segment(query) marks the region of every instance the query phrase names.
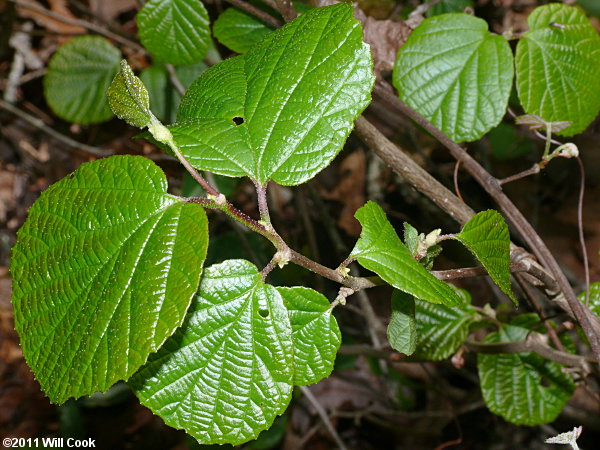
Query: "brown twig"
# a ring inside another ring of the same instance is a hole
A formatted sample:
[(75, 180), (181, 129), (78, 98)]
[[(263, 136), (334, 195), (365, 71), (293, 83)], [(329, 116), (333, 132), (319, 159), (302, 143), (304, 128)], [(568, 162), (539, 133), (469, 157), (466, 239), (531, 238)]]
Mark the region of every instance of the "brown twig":
[(298, 14), (296, 11), (294, 6), (291, 0), (275, 0), (277, 7), (286, 22), (289, 22), (296, 18)]
[(21, 0), (9, 0), (19, 6), (37, 12), (70, 25), (74, 25), (82, 27), (111, 39), (124, 45), (128, 46), (137, 51), (147, 54), (147, 51), (140, 45), (138, 43), (131, 40), (100, 26), (84, 20), (68, 18), (35, 4)]
[(550, 271), (558, 283), (568, 303), (569, 307), (584, 331), (590, 343), (595, 358), (600, 362), (600, 335), (596, 333), (592, 321), (592, 314), (586, 306), (578, 300), (571, 286), (556, 260), (536, 231), (512, 202), (502, 191), (499, 181), (490, 174), (473, 158), (440, 130), (394, 95), (394, 102), (405, 115), (413, 120), (446, 147), (450, 152), (461, 164), (495, 201), (503, 213), (535, 255)]
[(278, 29), (283, 24), (277, 19), (268, 14), (252, 5), (242, 0), (224, 0), (228, 3), (239, 8), (244, 11), (255, 17), (264, 23)]
[(589, 307), (589, 293), (590, 279), (589, 266), (586, 243), (583, 228), (583, 202), (585, 190), (585, 169), (581, 157), (576, 157), (580, 171), (580, 189), (578, 199), (577, 215), (578, 223), (578, 231), (580, 244), (582, 253), (585, 281), (585, 305)]
[(81, 143), (71, 138), (60, 133), (47, 125), (40, 119), (25, 112), (11, 104), (0, 99), (0, 108), (5, 110), (26, 121), (35, 127), (54, 138), (75, 149), (97, 157), (105, 157), (113, 154), (111, 151)]
[(309, 388), (305, 386), (301, 386), (300, 389), (315, 409), (326, 428), (329, 432), (333, 438), (340, 450), (347, 450), (346, 446), (333, 426), (325, 410), (312, 393)]
[(477, 353), (492, 354), (500, 354), (529, 353), (533, 352), (547, 359), (569, 367), (577, 367), (582, 369), (585, 373), (589, 373), (591, 369), (590, 364), (597, 362), (592, 359), (556, 350), (545, 344), (544, 340), (544, 336), (538, 333), (531, 333), (525, 340), (512, 342), (488, 343), (477, 342), (469, 339), (465, 341), (463, 345), (468, 349)]

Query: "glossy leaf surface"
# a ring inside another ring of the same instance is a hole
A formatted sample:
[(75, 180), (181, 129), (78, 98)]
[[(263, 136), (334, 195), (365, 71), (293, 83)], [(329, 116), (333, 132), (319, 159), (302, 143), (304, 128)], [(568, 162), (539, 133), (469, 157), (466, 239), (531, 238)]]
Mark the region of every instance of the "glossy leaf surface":
[(387, 330), (388, 342), (392, 348), (406, 355), (411, 355), (415, 351), (417, 344), (417, 329), (415, 313), (415, 301), (413, 296), (394, 289), (391, 300), (392, 312), (389, 324)]
[(435, 303), (441, 303), (451, 306), (457, 305), (462, 302), (453, 289), (443, 282), (437, 279), (415, 260), (410, 252), (397, 235), (380, 206), (373, 202), (368, 202), (356, 212), (355, 216), (363, 227), (361, 235), (350, 256), (357, 259), (360, 265), (376, 273), (384, 280), (395, 288), (412, 295), (420, 299)]
[(109, 119), (113, 116), (108, 103), (107, 90), (119, 68), (121, 55), (119, 50), (102, 37), (89, 35), (75, 37), (59, 48), (50, 60), (47, 73), (44, 78), (44, 92), (47, 102), (57, 116), (69, 121), (80, 124), (100, 123)]
[(276, 416), (283, 413), (291, 398), (294, 371), (292, 332), (287, 312), (280, 295), (275, 288), (262, 282), (261, 275), (253, 264), (244, 260), (229, 260), (205, 269), (197, 298), (193, 302), (183, 325), (130, 381), (141, 402), (161, 417), (170, 426), (184, 429), (201, 443), (228, 443), (236, 445), (258, 437), (259, 432), (270, 427)]
[(510, 276), (510, 237), (508, 228), (502, 216), (496, 210), (488, 210), (479, 213), (472, 217), (464, 226), (461, 232), (456, 235), (456, 239), (464, 244), (484, 266), (494, 281), (501, 289), (516, 305), (518, 302), (511, 289)]
[(540, 116), (547, 122), (569, 121), (573, 124), (559, 133), (568, 137), (583, 131), (594, 119), (600, 109), (600, 78), (598, 74), (600, 67), (600, 36), (582, 11), (577, 8), (556, 3), (552, 3), (535, 9), (528, 18), (529, 31), (523, 35), (517, 46), (516, 59), (517, 88), (520, 101), (526, 113)]
[(132, 70), (125, 60), (121, 60), (121, 69), (115, 77), (108, 90), (109, 105), (115, 115), (129, 124), (141, 128), (148, 126), (151, 120), (149, 97), (148, 91), (140, 79), (134, 75)]
[(330, 375), (333, 369), (336, 355), (341, 343), (341, 335), (338, 324), (332, 313), (329, 301), (321, 294), (311, 289), (302, 287), (294, 287), (290, 288), (281, 287), (277, 288), (288, 311), (292, 330), (292, 337), (294, 344), (294, 361), (295, 365), (294, 384), (300, 386), (313, 384)]
[(460, 305), (450, 308), (444, 305), (439, 305), (417, 300), (415, 302), (418, 341), (415, 356), (420, 359), (436, 361), (448, 358), (457, 350), (467, 337), (469, 333), (469, 327), (476, 317), (476, 313), (470, 304), (470, 296), (465, 290), (456, 289), (461, 301)]
[(500, 122), (505, 113), (513, 79), (513, 56), (508, 43), (502, 36), (489, 34), (487, 22), (467, 14), (457, 13), (431, 17), (423, 21), (410, 35), (407, 41), (399, 50), (393, 72), (393, 81), (400, 98), (457, 142), (477, 140)]
[(237, 53), (244, 54), (273, 30), (266, 25), (254, 18), (234, 8), (228, 8), (218, 17), (214, 24), (213, 29), (214, 36), (219, 42)]
[[(532, 426), (548, 423), (555, 420), (575, 390), (572, 376), (561, 372), (562, 366), (533, 353), (501, 354), (487, 354), (479, 353), (477, 360), (483, 398), (490, 411), (501, 416), (506, 420), (515, 424)], [(518, 326), (508, 325), (489, 335), (484, 342), (491, 343), (519, 341), (526, 338), (529, 330)]]
[(201, 61), (206, 55), (210, 42), (210, 34), (208, 14), (200, 0), (149, 0), (138, 13), (137, 18), (140, 39), (146, 49), (162, 62), (178, 65), (190, 65)]
[(190, 88), (182, 100), (178, 116), (178, 124), (170, 128), (175, 139), (183, 154), (197, 168), (229, 176), (246, 175), (262, 183), (273, 180), (282, 185), (296, 185), (308, 180), (330, 163), (341, 149), (353, 126), (354, 121), (370, 101), (370, 91), (374, 80), (371, 55), (368, 46), (362, 42), (362, 32), (359, 22), (353, 18), (353, 8), (346, 3), (310, 10), (283, 27), (271, 33), (244, 55), (224, 61), (205, 72)]
[(149, 354), (157, 350), (182, 322), (186, 311), (198, 286), (208, 240), (207, 220), (203, 209), (197, 205), (182, 202), (166, 193), (166, 178), (160, 169), (148, 159), (131, 156), (115, 156), (84, 164), (75, 172), (52, 186), (35, 202), (18, 236), (12, 255), (13, 299), (16, 328), (20, 336), (23, 353), (44, 391), (53, 402), (61, 403), (68, 399), (107, 390), (116, 381), (126, 379), (145, 363)]

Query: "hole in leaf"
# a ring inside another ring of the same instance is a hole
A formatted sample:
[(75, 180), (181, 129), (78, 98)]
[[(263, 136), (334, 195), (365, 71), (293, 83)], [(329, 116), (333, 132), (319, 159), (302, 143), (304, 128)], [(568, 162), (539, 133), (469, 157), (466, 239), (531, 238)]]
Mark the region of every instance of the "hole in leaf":
[(269, 311), (265, 309), (261, 309), (260, 308), (259, 313), (263, 318), (267, 318), (269, 315)]
[(236, 126), (240, 125), (244, 123), (244, 118), (237, 116), (232, 119)]

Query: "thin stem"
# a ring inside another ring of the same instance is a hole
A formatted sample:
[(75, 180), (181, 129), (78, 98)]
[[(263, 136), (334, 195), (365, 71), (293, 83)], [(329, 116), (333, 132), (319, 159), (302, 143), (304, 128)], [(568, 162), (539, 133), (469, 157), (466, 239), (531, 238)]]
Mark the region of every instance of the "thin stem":
[(592, 359), (556, 350), (548, 346), (544, 342), (544, 336), (538, 333), (531, 333), (525, 340), (512, 342), (490, 343), (477, 342), (469, 339), (465, 341), (463, 345), (470, 350), (478, 353), (491, 354), (497, 354), (506, 353), (510, 354), (517, 353), (534, 353), (538, 354), (546, 359), (571, 367), (580, 367), (585, 373), (589, 373), (591, 369), (590, 364), (596, 362)]
[(237, 7), (255, 17), (264, 23), (273, 27), (278, 28), (282, 26), (281, 22), (267, 13), (244, 1), (240, 0), (224, 0), (232, 5)]
[(180, 95), (182, 96), (184, 95), (186, 90), (178, 76), (174, 67), (172, 64), (165, 64), (165, 66), (169, 75), (169, 79), (172, 84)]
[(208, 194), (213, 196), (217, 198), (223, 195), (218, 191), (208, 184), (208, 183), (181, 153), (173, 141), (169, 146), (179, 161), (181, 163), (194, 179), (197, 182), (203, 187)]
[(544, 153), (542, 157), (542, 160), (546, 160), (549, 154), (552, 140), (552, 127), (551, 123), (547, 123), (546, 126), (546, 141), (545, 146)]
[(340, 450), (347, 450), (347, 448), (335, 429), (331, 423), (328, 416), (326, 412), (322, 406), (314, 396), (308, 387), (304, 386), (301, 386), (300, 389), (315, 409), (326, 428), (329, 432), (333, 438)]
[(539, 163), (535, 163), (531, 168), (521, 172), (499, 180), (499, 182), (501, 185), (532, 175), (537, 174), (541, 171), (541, 167)]
[(578, 231), (583, 260), (585, 279), (585, 302), (586, 306), (589, 306), (589, 294), (590, 278), (588, 256), (583, 227), (583, 204), (585, 189), (585, 170), (583, 162), (580, 157), (576, 157), (580, 171), (580, 189), (578, 199), (577, 217), (578, 219)]
[(289, 22), (296, 18), (298, 14), (295, 9), (294, 5), (293, 5), (291, 0), (275, 0), (277, 7), (286, 22)]
[(456, 161), (453, 173), (453, 177), (454, 189), (457, 196), (460, 200), (464, 202), (464, 198), (463, 200), (459, 187), (458, 179), (458, 175), (460, 166), (460, 161)]
[(267, 228), (272, 227), (268, 205), (267, 196), (267, 182), (263, 185), (257, 181), (253, 180), (256, 190), (257, 194), (257, 198), (260, 216), (262, 222), (266, 224)]

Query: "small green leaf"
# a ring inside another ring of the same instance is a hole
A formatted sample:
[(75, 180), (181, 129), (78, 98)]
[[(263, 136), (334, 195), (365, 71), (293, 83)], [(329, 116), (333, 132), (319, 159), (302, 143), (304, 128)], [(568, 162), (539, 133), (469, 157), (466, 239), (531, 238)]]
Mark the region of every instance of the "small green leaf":
[(360, 24), (353, 16), (353, 10), (350, 4), (338, 4), (310, 10), (283, 27), (271, 33), (244, 55), (227, 60), (210, 68), (192, 85), (182, 100), (178, 116), (178, 123), (171, 131), (184, 156), (197, 168), (228, 176), (248, 176), (261, 183), (273, 180), (282, 185), (296, 185), (308, 180), (330, 163), (341, 149), (353, 126), (354, 121), (370, 101), (370, 91), (374, 81), (370, 49), (364, 42)]
[(436, 361), (448, 358), (460, 347), (469, 334), (469, 327), (476, 319), (476, 312), (470, 304), (470, 295), (462, 289), (457, 289), (457, 294), (461, 300), (460, 304), (452, 308), (442, 305), (438, 305), (418, 300), (415, 301), (418, 340), (417, 349), (414, 356), (419, 359)]
[(456, 13), (463, 12), (465, 8), (469, 7), (473, 7), (474, 5), (472, 0), (441, 0), (440, 2), (434, 5), (427, 10), (427, 16), (429, 17), (449, 13)]
[[(590, 284), (589, 289), (589, 307), (591, 311), (595, 314), (600, 317), (600, 282), (595, 282)], [(586, 300), (586, 295), (585, 291), (578, 295), (579, 300), (584, 304)]]
[(294, 344), (294, 361), (295, 365), (294, 384), (300, 386), (313, 384), (330, 375), (333, 369), (337, 352), (341, 343), (341, 334), (336, 320), (332, 313), (329, 301), (321, 294), (311, 289), (302, 287), (277, 287), (288, 310), (293, 333), (292, 337)]
[(597, 70), (600, 66), (600, 36), (582, 11), (577, 8), (557, 3), (552, 3), (535, 9), (528, 18), (529, 30), (518, 42), (516, 54), (517, 89), (520, 101), (526, 113), (540, 116), (548, 122), (568, 121), (573, 124), (558, 134), (569, 136), (582, 132), (594, 119), (600, 109), (600, 78)]
[(109, 105), (115, 115), (129, 124), (143, 129), (151, 123), (151, 116), (148, 91), (140, 79), (134, 75), (132, 70), (126, 60), (121, 60), (121, 71), (116, 75), (108, 90)]
[(20, 336), (24, 356), (51, 402), (61, 403), (68, 399), (107, 390), (116, 381), (129, 378), (146, 360), (149, 354), (157, 350), (182, 322), (193, 295), (197, 290), (208, 241), (208, 228), (206, 215), (200, 206), (182, 201), (166, 193), (166, 177), (154, 163), (143, 157), (115, 156), (84, 164), (71, 175), (51, 186), (34, 204), (24, 225), (19, 231), (11, 262), (15, 326)]
[(261, 281), (261, 275), (252, 263), (242, 260), (230, 260), (205, 269), (198, 295), (192, 303), (183, 325), (129, 382), (141, 402), (162, 418), (168, 425), (185, 430), (203, 444), (226, 443), (237, 445), (257, 437), (259, 432), (270, 427), (276, 416), (284, 412), (291, 398), (294, 372), (292, 330), (282, 298), (275, 288)]
[(404, 243), (409, 250), (412, 256), (416, 256), (418, 250), (419, 238), (419, 234), (417, 230), (413, 226), (406, 222), (403, 223), (404, 233)]
[(113, 78), (118, 71), (121, 57), (119, 50), (102, 37), (89, 35), (75, 37), (59, 48), (50, 60), (47, 73), (44, 78), (44, 94), (49, 105), (58, 116), (64, 119), (75, 123), (84, 124), (98, 123), (110, 119), (113, 115), (108, 103), (107, 90)]
[(198, 0), (149, 0), (137, 14), (137, 22), (141, 41), (146, 49), (162, 62), (178, 65), (190, 65), (201, 61), (206, 55), (210, 42), (210, 34), (208, 14), (202, 3)]
[(488, 210), (479, 213), (472, 217), (464, 226), (461, 232), (456, 235), (455, 239), (459, 241), (469, 249), (487, 270), (490, 276), (505, 294), (518, 306), (518, 301), (511, 290), (510, 275), (510, 237), (508, 228), (502, 216), (496, 210)]
[[(490, 411), (501, 416), (506, 420), (515, 424), (532, 426), (548, 423), (555, 420), (573, 393), (574, 385), (571, 375), (563, 373), (559, 364), (545, 359), (536, 354), (530, 353), (504, 354), (487, 354), (479, 353), (477, 360), (483, 398)], [(498, 331), (487, 336), (485, 343), (491, 343), (521, 341), (527, 337), (529, 329), (507, 324)]]
[(273, 30), (258, 20), (244, 13), (233, 8), (228, 8), (218, 17), (213, 26), (213, 32), (215, 37), (219, 42), (237, 53), (244, 54), (260, 41)]
[(415, 312), (415, 301), (413, 296), (394, 289), (391, 300), (392, 312), (387, 331), (388, 341), (393, 349), (398, 351), (406, 355), (411, 355), (416, 350), (417, 342), (417, 330)]
[(410, 252), (397, 235), (380, 206), (370, 201), (358, 210), (355, 215), (363, 227), (361, 235), (350, 256), (357, 259), (362, 266), (376, 273), (384, 280), (396, 288), (420, 299), (435, 303), (441, 303), (451, 306), (458, 305), (462, 302), (453, 289), (443, 282), (436, 278), (414, 259)]
[(513, 56), (509, 45), (503, 37), (489, 33), (487, 22), (467, 14), (457, 13), (437, 16), (426, 19), (411, 33), (407, 41), (399, 50), (393, 73), (393, 81), (400, 98), (457, 142), (477, 140), (500, 122), (506, 111), (513, 78)]

